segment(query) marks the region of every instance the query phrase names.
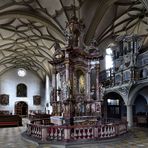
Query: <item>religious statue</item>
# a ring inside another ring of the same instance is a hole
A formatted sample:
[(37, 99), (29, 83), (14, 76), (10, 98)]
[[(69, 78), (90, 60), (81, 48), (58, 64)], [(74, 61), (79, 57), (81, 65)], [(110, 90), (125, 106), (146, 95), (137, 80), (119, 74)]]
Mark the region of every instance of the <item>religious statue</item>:
[(52, 88), (50, 95), (50, 99), (52, 103), (55, 99), (55, 88)]
[(76, 16), (72, 16), (69, 22), (66, 22), (66, 28), (65, 32), (66, 38), (68, 42), (68, 45), (78, 46), (78, 39), (80, 35), (80, 31), (84, 28), (85, 28), (84, 24), (82, 24), (82, 21), (78, 21), (78, 18)]

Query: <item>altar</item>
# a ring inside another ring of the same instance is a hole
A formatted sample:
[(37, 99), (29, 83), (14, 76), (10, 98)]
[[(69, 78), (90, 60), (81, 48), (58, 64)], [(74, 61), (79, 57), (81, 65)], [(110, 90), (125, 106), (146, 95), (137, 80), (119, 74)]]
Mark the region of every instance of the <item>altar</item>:
[[(49, 63), (53, 66), (52, 77), (52, 87), (50, 99), (50, 102), (53, 109), (51, 120), (54, 124), (58, 125), (62, 125), (65, 121), (67, 125), (72, 123), (72, 124), (78, 121), (77, 118), (82, 117), (95, 117), (95, 118), (99, 116), (101, 119), (101, 112), (102, 90), (102, 86), (99, 81), (99, 76), (100, 62), (103, 58), (99, 51), (97, 47), (96, 42), (92, 42), (90, 48), (82, 48), (78, 47), (78, 44), (81, 24), (79, 24), (78, 19), (73, 16), (66, 26), (67, 35), (73, 35), (68, 38), (68, 45), (63, 48), (57, 45), (55, 47), (55, 51), (53, 55), (53, 59)], [(91, 119), (86, 119), (89, 120)]]
[(61, 116), (51, 116), (50, 118), (50, 122), (54, 124), (55, 125), (63, 125), (64, 124), (63, 121), (65, 119)]
[[(95, 116), (81, 116), (79, 117), (74, 117), (73, 119), (74, 125), (90, 125), (98, 123), (97, 122), (97, 117)], [(51, 116), (50, 118), (50, 122), (54, 124), (55, 125), (65, 125), (66, 123), (66, 118), (65, 118), (61, 116)]]

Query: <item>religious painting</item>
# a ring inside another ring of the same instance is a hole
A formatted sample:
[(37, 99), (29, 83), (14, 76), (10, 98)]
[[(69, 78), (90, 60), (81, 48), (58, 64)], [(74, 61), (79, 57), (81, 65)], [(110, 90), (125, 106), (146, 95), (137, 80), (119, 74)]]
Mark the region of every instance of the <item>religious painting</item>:
[(79, 93), (84, 93), (85, 91), (85, 77), (84, 73), (80, 70), (77, 70), (77, 88)]
[(3, 94), (1, 95), (0, 96), (0, 104), (3, 105), (8, 105), (9, 103), (9, 95)]
[(24, 84), (21, 83), (17, 85), (17, 95), (16, 93), (17, 97), (27, 97), (27, 86)]
[(36, 105), (41, 105), (41, 96), (37, 95), (36, 95), (34, 96), (33, 97), (33, 104)]
[(85, 87), (85, 80), (84, 75), (80, 75), (79, 80), (79, 85), (80, 93), (84, 93)]

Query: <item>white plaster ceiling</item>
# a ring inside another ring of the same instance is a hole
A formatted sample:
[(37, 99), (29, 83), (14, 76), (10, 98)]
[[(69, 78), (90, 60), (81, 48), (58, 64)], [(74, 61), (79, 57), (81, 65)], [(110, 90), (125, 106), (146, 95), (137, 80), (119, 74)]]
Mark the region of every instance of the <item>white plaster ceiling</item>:
[(144, 0), (6, 0), (0, 2), (0, 74), (2, 74), (6, 71), (12, 68), (20, 68), (20, 67), (34, 71), (44, 80), (45, 74), (51, 75), (52, 68), (48, 61), (51, 60), (54, 52), (54, 45), (58, 42), (62, 48), (65, 44), (64, 31), (66, 24), (75, 11), (75, 13), (78, 18), (82, 20), (86, 27), (83, 32), (83, 40), (85, 44), (89, 46), (90, 42), (94, 39), (98, 42), (98, 46), (101, 50), (112, 42), (116, 36), (128, 34), (128, 35), (137, 34), (141, 35), (143, 39), (143, 47), (146, 47), (148, 42), (147, 33), (148, 35), (148, 19), (147, 2)]

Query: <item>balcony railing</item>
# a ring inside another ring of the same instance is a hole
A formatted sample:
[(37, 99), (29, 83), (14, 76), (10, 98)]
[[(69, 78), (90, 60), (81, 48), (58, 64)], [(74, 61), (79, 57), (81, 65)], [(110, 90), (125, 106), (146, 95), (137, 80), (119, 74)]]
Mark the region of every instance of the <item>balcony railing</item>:
[(112, 87), (119, 86), (125, 84), (138, 82), (142, 82), (147, 79), (148, 81), (148, 65), (143, 65), (145, 66), (137, 67), (131, 67), (127, 69), (118, 71), (114, 70), (113, 68), (105, 70), (101, 72), (100, 73), (100, 81), (103, 85), (103, 86), (107, 88)]

